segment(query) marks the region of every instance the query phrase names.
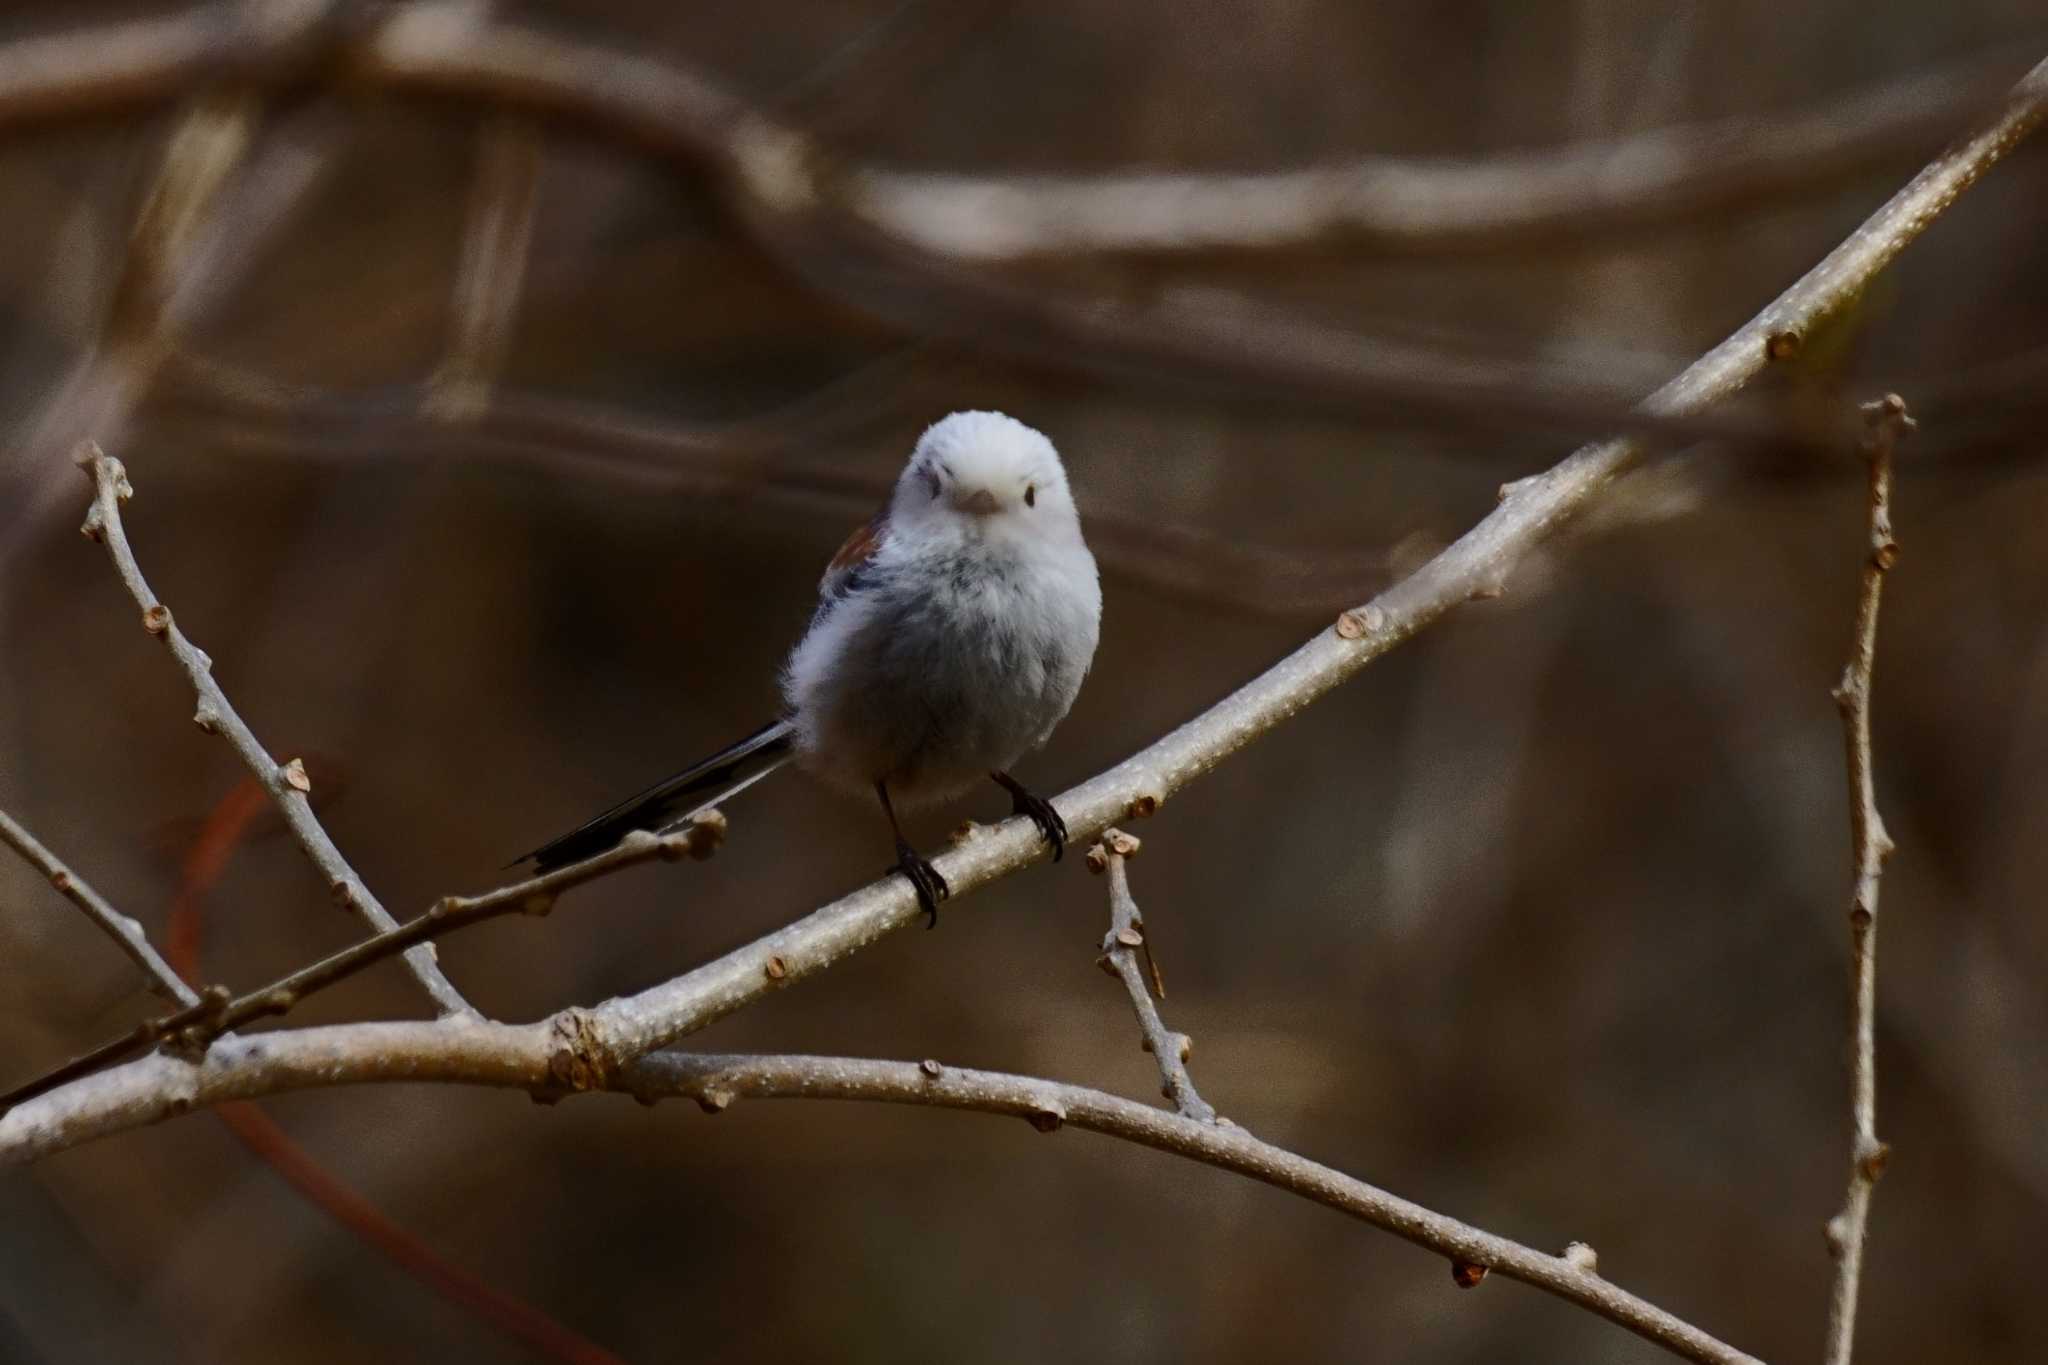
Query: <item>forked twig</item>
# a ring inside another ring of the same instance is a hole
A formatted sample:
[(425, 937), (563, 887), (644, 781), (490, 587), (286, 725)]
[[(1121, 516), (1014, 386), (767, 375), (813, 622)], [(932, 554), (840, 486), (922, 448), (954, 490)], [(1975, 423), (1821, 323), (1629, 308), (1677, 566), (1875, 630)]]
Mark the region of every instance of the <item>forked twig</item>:
[(561, 892), (629, 866), (653, 860), (707, 859), (717, 850), (726, 829), (725, 817), (715, 809), (697, 813), (687, 824), (663, 834), (634, 830), (610, 849), (583, 860), (472, 897), (446, 896), (418, 915), (243, 995), (231, 997), (224, 987), (210, 987), (177, 1012), (152, 1019), (0, 1097), (0, 1113), (161, 1041), (174, 1040), (186, 1052), (199, 1052), (219, 1036), (248, 1022), (285, 1014), (310, 995), (327, 988), (379, 962), (460, 929), (514, 913), (547, 915)]
[[(1182, 1116), (1204, 1123), (1224, 1122), (1196, 1090), (1186, 1064), (1192, 1052), (1192, 1038), (1166, 1028), (1153, 996), (1164, 997), (1163, 984), (1151, 959), (1143, 918), (1128, 885), (1127, 861), (1141, 848), (1139, 839), (1111, 827), (1089, 851), (1086, 861), (1091, 871), (1108, 874), (1110, 926), (1102, 942), (1103, 966), (1124, 983), (1139, 1025), (1143, 1049), (1154, 1054), (1161, 1076), (1161, 1092)], [(1137, 960), (1142, 948), (1152, 969), (1150, 981)]]
[[(74, 457), (94, 485), (94, 499), (81, 528), (83, 534), (105, 546), (121, 580), (141, 608), (143, 629), (163, 642), (188, 676), (198, 698), (193, 721), (206, 733), (224, 735), (273, 800), (299, 844), (324, 877), (334, 898), (377, 931), (389, 931), (397, 924), (340, 853), (313, 812), (308, 796), (312, 786), (303, 764), (297, 758), (281, 764), (272, 757), (235, 710), (211, 673), (212, 659), (180, 631), (169, 610), (149, 588), (126, 537), (119, 506), (133, 491), (121, 463), (87, 440)], [(430, 947), (420, 946), (407, 952), (407, 965), (444, 1015), (476, 1013), (440, 970)]]

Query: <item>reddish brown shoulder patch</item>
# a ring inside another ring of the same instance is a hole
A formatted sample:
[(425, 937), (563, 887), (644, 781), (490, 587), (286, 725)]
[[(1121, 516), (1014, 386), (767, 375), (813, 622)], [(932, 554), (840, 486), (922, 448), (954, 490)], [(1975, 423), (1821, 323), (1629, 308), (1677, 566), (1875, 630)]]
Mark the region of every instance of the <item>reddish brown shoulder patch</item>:
[(828, 576), (854, 570), (871, 558), (880, 546), (885, 526), (885, 514), (878, 514), (875, 518), (852, 533), (827, 565)]

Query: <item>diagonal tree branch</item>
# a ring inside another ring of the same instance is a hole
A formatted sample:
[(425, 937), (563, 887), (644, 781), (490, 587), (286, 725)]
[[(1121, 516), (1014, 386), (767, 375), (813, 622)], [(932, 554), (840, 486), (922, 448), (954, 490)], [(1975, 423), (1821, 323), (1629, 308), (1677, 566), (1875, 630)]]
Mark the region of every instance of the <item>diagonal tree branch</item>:
[(1127, 862), (1140, 848), (1140, 841), (1118, 829), (1109, 829), (1087, 855), (1089, 870), (1108, 873), (1111, 925), (1102, 942), (1102, 965), (1124, 984), (1140, 1027), (1143, 1049), (1155, 1056), (1161, 1079), (1161, 1093), (1182, 1117), (1205, 1123), (1225, 1122), (1197, 1091), (1185, 1064), (1192, 1052), (1192, 1039), (1167, 1028), (1152, 997), (1165, 995), (1154, 963), (1149, 982), (1136, 961), (1140, 947), (1151, 965), (1151, 951), (1142, 916), (1129, 888)]
[[(1063, 794), (1056, 802), (1074, 840), (1093, 839), (1115, 821), (1149, 814), (1176, 791), (1467, 600), (1503, 593), (1516, 564), (1642, 458), (1642, 444), (1623, 438), (1583, 447), (1545, 473), (1505, 486), (1497, 509), (1411, 575), (1353, 611), (1224, 700), (1118, 765)], [(1781, 355), (1795, 353), (1804, 334), (1851, 300), (1992, 165), (2048, 116), (2048, 61), (2017, 86), (2005, 108), (1979, 133), (1950, 147), (1777, 299), (1646, 401), (1657, 411), (1689, 412), (1738, 390)], [(915, 921), (920, 913), (908, 884), (893, 876), (865, 887), (766, 937), (661, 985), (586, 1011), (574, 1011), (577, 1037), (588, 1041), (578, 1065), (590, 1075), (670, 1043)], [(1046, 856), (1030, 822), (1012, 819), (934, 860), (958, 900), (976, 888)]]
[[(141, 609), (144, 629), (164, 642), (190, 680), (198, 699), (193, 721), (205, 732), (222, 734), (272, 798), (301, 847), (326, 880), (334, 899), (378, 931), (388, 931), (396, 923), (343, 857), (314, 814), (307, 798), (311, 782), (299, 760), (278, 764), (241, 718), (211, 674), (212, 659), (187, 638), (146, 583), (125, 534), (118, 505), (133, 493), (122, 464), (87, 441), (76, 458), (95, 487), (95, 497), (81, 530), (87, 537), (104, 544), (119, 576)], [(409, 949), (406, 963), (444, 1015), (476, 1013), (442, 973), (429, 946)]]
[[(1042, 1079), (919, 1063), (816, 1057), (722, 1057), (666, 1053), (640, 1060), (611, 1079), (613, 1087), (641, 1098), (688, 1097), (715, 1111), (740, 1098), (836, 1098), (928, 1105), (1017, 1116), (1048, 1132), (1065, 1125), (1114, 1136), (1249, 1176), (1344, 1212), (1465, 1266), (1488, 1268), (1589, 1309), (1691, 1361), (1754, 1365), (1753, 1358), (1593, 1274), (1583, 1251), (1554, 1257), (1470, 1226), (1253, 1137), (1241, 1128), (1201, 1121), (1089, 1089)], [(79, 1081), (65, 1091), (0, 1115), (0, 1165), (23, 1161), (98, 1136), (206, 1106), (310, 1087), (396, 1080), (456, 1082), (532, 1089), (559, 1081), (550, 1027), (444, 1020), (365, 1023), (222, 1038), (197, 1065), (159, 1054)]]
[(715, 854), (727, 828), (724, 815), (715, 809), (698, 813), (682, 827), (659, 834), (635, 830), (614, 847), (586, 859), (473, 896), (445, 896), (413, 918), (338, 951), (252, 991), (230, 998), (220, 986), (186, 1000), (184, 1009), (140, 1023), (135, 1028), (0, 1096), (0, 1113), (165, 1040), (174, 1040), (186, 1051), (201, 1050), (220, 1035), (254, 1021), (284, 1015), (309, 996), (341, 982), (378, 963), (459, 930), (514, 913), (538, 916), (549, 914), (561, 892), (631, 866), (651, 861), (704, 860)]
[(199, 1004), (199, 998), (152, 946), (140, 922), (118, 911), (5, 811), (0, 811), (0, 840), (13, 848), (93, 921), (141, 971), (150, 991), (186, 1006)]
[(1899, 554), (1889, 518), (1894, 446), (1914, 425), (1902, 399), (1891, 394), (1863, 409), (1870, 426), (1864, 449), (1869, 466), (1868, 551), (1863, 567), (1850, 657), (1834, 693), (1844, 726), (1855, 881), (1849, 917), (1852, 946), (1851, 1164), (1844, 1208), (1826, 1226), (1827, 1243), (1837, 1263), (1830, 1303), (1826, 1365), (1850, 1365), (1862, 1261), (1872, 1194), (1889, 1156), (1889, 1148), (1876, 1134), (1875, 1053), (1876, 986), (1875, 977), (1876, 917), (1884, 863), (1894, 848), (1876, 804), (1872, 759), (1870, 701), (1878, 619), (1884, 579)]
[(1123, 1139), (1247, 1176), (1347, 1214), (1464, 1265), (1496, 1271), (1584, 1307), (1688, 1360), (1756, 1365), (1755, 1359), (1592, 1273), (1584, 1250), (1553, 1256), (1459, 1222), (1258, 1138), (1228, 1123), (1213, 1123), (1089, 1089), (1036, 1078), (952, 1067), (929, 1060), (917, 1063), (811, 1056), (727, 1056), (665, 1052), (638, 1062), (621, 1087), (645, 1101), (671, 1096), (690, 1098), (715, 1113), (740, 1097), (862, 1100), (971, 1110), (1022, 1117), (1043, 1133), (1070, 1126)]

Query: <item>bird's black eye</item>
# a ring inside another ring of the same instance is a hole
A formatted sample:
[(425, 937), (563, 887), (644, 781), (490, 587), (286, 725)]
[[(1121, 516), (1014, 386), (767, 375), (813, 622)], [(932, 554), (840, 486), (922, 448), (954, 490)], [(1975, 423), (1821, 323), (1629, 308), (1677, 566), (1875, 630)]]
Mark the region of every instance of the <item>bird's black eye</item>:
[(942, 487), (940, 478), (935, 468), (929, 464), (918, 466), (917, 473), (927, 488), (930, 496), (935, 501), (940, 496)]
[(1035, 485), (1027, 485), (1024, 495), (1024, 501), (1027, 506), (1035, 506)]

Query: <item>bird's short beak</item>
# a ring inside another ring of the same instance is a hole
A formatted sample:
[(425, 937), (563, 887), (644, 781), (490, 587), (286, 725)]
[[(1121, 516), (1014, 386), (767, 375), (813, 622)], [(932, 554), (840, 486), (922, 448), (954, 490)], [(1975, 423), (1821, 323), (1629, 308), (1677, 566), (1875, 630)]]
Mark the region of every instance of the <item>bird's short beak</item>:
[(963, 499), (956, 496), (955, 505), (958, 510), (978, 516), (989, 516), (1001, 511), (1000, 503), (992, 492), (986, 489), (979, 489)]

